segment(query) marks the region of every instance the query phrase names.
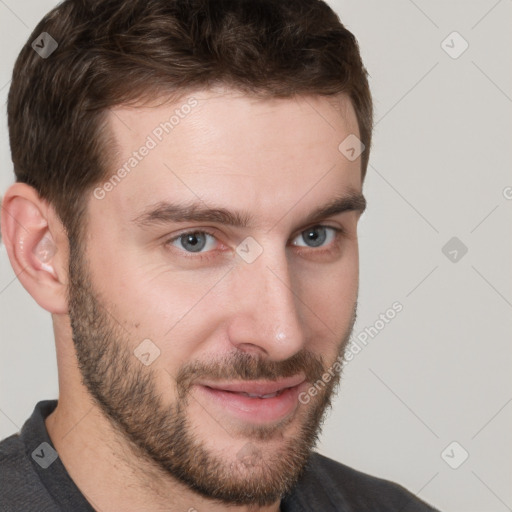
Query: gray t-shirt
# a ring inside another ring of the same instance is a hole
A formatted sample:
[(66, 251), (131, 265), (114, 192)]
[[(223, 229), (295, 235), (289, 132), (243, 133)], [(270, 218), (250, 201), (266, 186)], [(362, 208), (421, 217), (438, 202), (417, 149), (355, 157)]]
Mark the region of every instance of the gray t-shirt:
[[(32, 415), (25, 423), (20, 432), (0, 441), (0, 512), (95, 512), (68, 474), (50, 440), (44, 420), (56, 408), (57, 400), (48, 400), (37, 403)], [(362, 473), (316, 453), (313, 453), (299, 481), (290, 494), (282, 499), (281, 512), (326, 512), (330, 511), (347, 512), (438, 512), (402, 487), (394, 483)]]

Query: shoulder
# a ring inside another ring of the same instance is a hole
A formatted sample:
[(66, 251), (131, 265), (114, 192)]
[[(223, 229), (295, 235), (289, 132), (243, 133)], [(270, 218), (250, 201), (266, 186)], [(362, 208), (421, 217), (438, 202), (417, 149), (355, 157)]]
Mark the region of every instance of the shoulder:
[(3, 495), (9, 486), (5, 484), (16, 480), (29, 469), (31, 469), (26, 457), (24, 446), (19, 433), (16, 433), (0, 441), (0, 481), (2, 485), (0, 488), (0, 495)]
[(286, 503), (290, 505), (286, 510), (294, 511), (327, 510), (350, 512), (394, 512), (398, 510), (402, 512), (436, 512), (436, 509), (426, 503), (403, 487), (393, 482), (363, 473), (317, 453), (313, 453), (294, 491), (287, 499)]
[(25, 451), (25, 446), (18, 432), (0, 441), (0, 510), (7, 512), (12, 512), (21, 510), (28, 511), (36, 510), (34, 506), (37, 502), (37, 511), (55, 511), (54, 504), (48, 498), (44, 487), (32, 466)]

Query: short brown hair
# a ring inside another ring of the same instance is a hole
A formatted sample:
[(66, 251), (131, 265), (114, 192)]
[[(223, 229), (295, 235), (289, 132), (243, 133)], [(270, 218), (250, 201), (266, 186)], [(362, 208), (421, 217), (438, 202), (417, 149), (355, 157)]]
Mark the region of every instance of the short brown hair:
[[(65, 0), (45, 16), (32, 33), (17, 59), (8, 98), (8, 121), (12, 159), (17, 180), (33, 186), (43, 198), (53, 205), (69, 234), (78, 234), (84, 212), (86, 192), (111, 173), (107, 113), (113, 107), (167, 94), (172, 95), (220, 84), (261, 97), (289, 97), (302, 94), (335, 95), (343, 92), (349, 96), (356, 112), (361, 140), (366, 148), (361, 157), (362, 180), (366, 173), (371, 143), (373, 112), (370, 90), (356, 39), (342, 24), (331, 8), (322, 0)], [(30, 44), (45, 31), (59, 44), (47, 58), (42, 58)]]

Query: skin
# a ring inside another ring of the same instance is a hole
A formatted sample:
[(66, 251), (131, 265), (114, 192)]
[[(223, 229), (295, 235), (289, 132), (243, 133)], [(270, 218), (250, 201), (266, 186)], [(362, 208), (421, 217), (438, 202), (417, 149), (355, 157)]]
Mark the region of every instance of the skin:
[[(91, 391), (100, 363), (98, 348), (119, 346), (125, 359), (124, 372), (112, 351), (112, 371), (105, 370), (103, 391), (99, 381), (96, 389), (114, 409), (119, 397), (126, 397), (127, 423), (143, 438), (150, 412), (176, 411), (178, 403), (201, 452), (217, 463), (210, 473), (236, 486), (252, 480), (270, 483), (285, 472), (277, 459), (312, 448), (337, 380), (280, 423), (256, 425), (232, 416), (206, 399), (193, 383), (193, 376), (237, 376), (236, 355), (241, 356), (254, 377), (295, 375), (302, 370), (313, 381), (341, 355), (354, 325), (358, 286), (358, 257), (357, 226), (361, 211), (348, 211), (307, 224), (302, 221), (311, 211), (329, 202), (335, 196), (362, 193), (360, 159), (349, 161), (337, 147), (350, 134), (359, 135), (354, 108), (343, 94), (335, 101), (320, 96), (260, 100), (225, 88), (193, 93), (179, 101), (153, 107), (117, 108), (110, 113), (109, 123), (118, 143), (116, 158), (120, 167), (153, 131), (192, 95), (199, 102), (125, 178), (99, 200), (89, 192), (86, 235), (76, 276), (70, 275), (70, 250), (66, 233), (54, 209), (29, 186), (17, 183), (10, 187), (3, 200), (2, 231), (10, 260), (24, 287), (52, 316), (57, 350), (60, 395), (57, 409), (46, 419), (47, 430), (70, 476), (94, 507), (102, 511), (207, 510), (278, 511), (280, 500), (226, 503), (190, 487), (146, 451), (109, 414), (109, 404), (101, 404)], [(216, 222), (161, 223), (141, 227), (132, 220), (159, 201), (199, 199), (206, 205), (247, 211), (255, 221), (243, 229)], [(211, 231), (200, 258), (171, 237), (204, 229)], [(326, 230), (327, 239), (321, 247), (308, 246), (302, 235), (307, 228), (318, 225), (344, 229), (336, 243), (334, 230)], [(161, 351), (149, 367), (142, 364), (132, 353), (147, 338)], [(251, 264), (236, 254), (237, 247), (250, 235), (263, 251)], [(151, 403), (148, 396), (109, 391), (116, 378), (123, 392), (129, 382), (144, 382), (156, 401)], [(83, 309), (88, 305), (97, 307), (98, 329), (92, 325)], [(297, 477), (303, 459), (298, 456), (291, 461)], [(78, 359), (90, 369), (84, 384)], [(182, 398), (177, 380), (181, 374), (185, 378)], [(186, 373), (195, 363), (199, 373)], [(304, 433), (306, 424), (315, 432)]]

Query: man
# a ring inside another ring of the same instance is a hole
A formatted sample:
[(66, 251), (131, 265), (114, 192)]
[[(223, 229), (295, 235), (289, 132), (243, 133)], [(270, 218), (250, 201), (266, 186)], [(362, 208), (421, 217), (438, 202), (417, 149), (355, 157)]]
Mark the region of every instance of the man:
[(356, 41), (326, 4), (315, 0), (100, 0), (66, 0), (42, 20), (17, 58), (8, 103), (10, 141), (17, 182), (4, 194), (2, 233), (14, 271), (33, 298), (52, 315), (58, 359), (60, 392), (58, 401), (41, 401), (20, 433), (0, 442), (1, 508), (10, 511), (91, 511), (422, 511), (435, 510), (397, 484), (366, 475), (313, 452), (325, 413), (338, 386), (344, 351), (355, 323), (358, 286), (357, 222), (366, 205), (362, 190), (371, 145), (372, 101)]

